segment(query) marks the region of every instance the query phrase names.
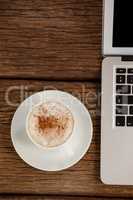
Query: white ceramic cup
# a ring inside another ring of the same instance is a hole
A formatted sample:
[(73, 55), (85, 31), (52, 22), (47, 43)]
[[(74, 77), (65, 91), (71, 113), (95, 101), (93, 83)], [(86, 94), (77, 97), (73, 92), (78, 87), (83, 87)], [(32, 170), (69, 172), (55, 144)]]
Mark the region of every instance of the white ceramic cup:
[[(40, 148), (43, 148), (44, 150), (47, 149), (52, 149), (64, 144), (71, 136), (73, 131), (74, 125), (74, 119), (71, 111), (63, 104), (59, 102), (49, 102), (45, 101), (47, 102), (41, 102), (38, 104), (34, 105), (27, 115), (26, 122), (26, 131), (29, 138), (32, 142), (35, 145)], [(30, 119), (34, 114), (35, 109), (38, 109), (39, 107), (39, 106), (48, 104), (49, 103), (53, 103), (57, 106), (59, 106), (65, 109), (65, 111), (67, 111), (68, 112), (70, 117), (71, 117), (71, 124), (72, 124), (68, 134), (66, 134), (66, 135), (62, 140), (62, 141), (55, 145), (51, 146), (44, 145), (38, 142), (36, 138), (35, 140), (35, 136), (34, 138), (32, 132), (31, 128), (29, 128), (29, 121)]]

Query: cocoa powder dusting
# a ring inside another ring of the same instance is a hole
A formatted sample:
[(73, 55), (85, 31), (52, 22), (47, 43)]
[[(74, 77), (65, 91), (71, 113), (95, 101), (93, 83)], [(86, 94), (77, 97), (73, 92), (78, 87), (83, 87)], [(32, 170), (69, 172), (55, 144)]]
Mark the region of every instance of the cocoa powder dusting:
[[(49, 117), (41, 116), (37, 116), (38, 120), (38, 128), (42, 130), (44, 133), (44, 131), (52, 128), (54, 129), (58, 129), (58, 134), (62, 134), (61, 133), (65, 128), (67, 124), (68, 118), (64, 118), (63, 120), (59, 119), (54, 116), (47, 116)], [(48, 134), (48, 131), (46, 131), (45, 134)]]

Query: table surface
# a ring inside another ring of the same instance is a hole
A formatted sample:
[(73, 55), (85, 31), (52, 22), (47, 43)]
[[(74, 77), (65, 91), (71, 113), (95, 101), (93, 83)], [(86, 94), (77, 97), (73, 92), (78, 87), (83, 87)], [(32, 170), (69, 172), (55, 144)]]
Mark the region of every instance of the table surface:
[[(100, 180), (100, 95), (101, 63), (102, 59), (101, 52), (102, 20), (102, 0), (23, 0), (0, 0), (0, 199), (20, 199), (24, 200), (28, 198), (34, 200), (43, 199), (51, 200), (56, 199), (61, 200), (72, 200), (76, 198), (79, 200), (83, 199), (88, 200), (115, 198), (122, 199), (133, 197), (133, 187), (121, 186), (108, 186), (103, 184)], [(11, 142), (10, 131), (11, 120), (18, 105), (28, 96), (38, 91), (46, 89), (52, 89), (54, 88), (69, 92), (80, 99), (87, 107), (92, 116), (94, 129), (92, 145), (89, 150), (82, 160), (72, 167), (64, 171), (58, 172), (43, 172), (30, 167), (19, 158), (15, 151)]]

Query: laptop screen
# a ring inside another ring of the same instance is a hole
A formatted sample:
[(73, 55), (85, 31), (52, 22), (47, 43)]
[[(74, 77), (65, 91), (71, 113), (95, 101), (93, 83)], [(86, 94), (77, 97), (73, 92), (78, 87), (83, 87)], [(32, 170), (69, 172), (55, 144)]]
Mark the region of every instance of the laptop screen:
[(133, 47), (133, 0), (114, 0), (114, 16), (113, 39), (113, 47), (123, 47), (127, 48), (129, 47)]

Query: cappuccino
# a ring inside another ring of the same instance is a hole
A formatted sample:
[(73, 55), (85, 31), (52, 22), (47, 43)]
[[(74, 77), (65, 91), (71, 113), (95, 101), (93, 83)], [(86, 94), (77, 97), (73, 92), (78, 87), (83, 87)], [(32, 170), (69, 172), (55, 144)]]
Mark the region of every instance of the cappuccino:
[(58, 146), (66, 142), (67, 140), (71, 135), (73, 130), (74, 122), (73, 116), (70, 110), (67, 108), (62, 104), (58, 102), (46, 102), (33, 107), (27, 118), (27, 131), (30, 138), (34, 143), (39, 145), (45, 148), (54, 147)]

